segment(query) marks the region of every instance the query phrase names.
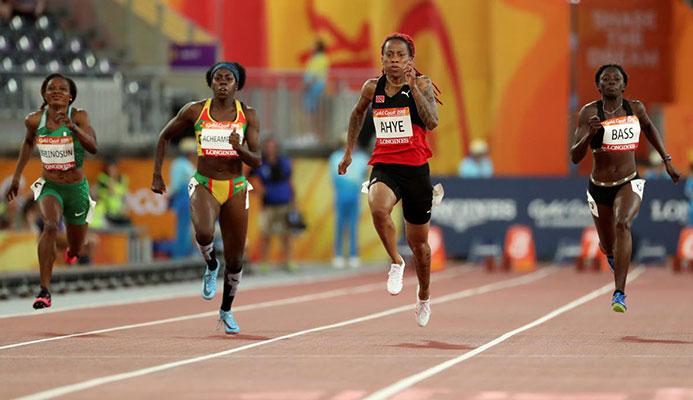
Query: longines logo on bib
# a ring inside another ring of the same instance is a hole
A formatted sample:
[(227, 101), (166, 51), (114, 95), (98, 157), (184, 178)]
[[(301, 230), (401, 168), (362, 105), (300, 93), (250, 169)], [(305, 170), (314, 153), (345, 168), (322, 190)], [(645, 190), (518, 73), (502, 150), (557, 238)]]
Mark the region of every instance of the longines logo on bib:
[(230, 135), (235, 131), (240, 135), (241, 142), (243, 142), (244, 134), (242, 124), (234, 123), (227, 124), (215, 122), (211, 122), (203, 124), (200, 137), (200, 145), (203, 155), (207, 156), (228, 157), (237, 156), (237, 152), (229, 142)]
[(633, 115), (605, 120), (602, 123), (604, 130), (602, 149), (609, 151), (629, 151), (636, 150), (638, 147), (641, 128), (637, 116)]
[(76, 167), (75, 159), (73, 137), (69, 136), (60, 137), (38, 136), (36, 142), (39, 152), (41, 160), (46, 170), (66, 170)]
[(393, 144), (408, 143), (413, 134), (411, 119), (408, 106), (400, 108), (374, 109), (373, 114), (376, 135), (379, 144)]

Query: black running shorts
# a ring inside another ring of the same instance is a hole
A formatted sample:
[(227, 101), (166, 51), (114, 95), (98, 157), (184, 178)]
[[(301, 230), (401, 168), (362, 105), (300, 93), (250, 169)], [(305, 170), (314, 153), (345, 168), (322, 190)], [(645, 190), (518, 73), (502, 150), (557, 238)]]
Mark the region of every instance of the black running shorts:
[(406, 221), (413, 224), (425, 224), (430, 221), (432, 202), (432, 186), (430, 176), (430, 169), (428, 163), (418, 166), (376, 163), (373, 167), (369, 183), (369, 187), (377, 182), (381, 182), (387, 185), (394, 193), (398, 201), (402, 199), (403, 214)]

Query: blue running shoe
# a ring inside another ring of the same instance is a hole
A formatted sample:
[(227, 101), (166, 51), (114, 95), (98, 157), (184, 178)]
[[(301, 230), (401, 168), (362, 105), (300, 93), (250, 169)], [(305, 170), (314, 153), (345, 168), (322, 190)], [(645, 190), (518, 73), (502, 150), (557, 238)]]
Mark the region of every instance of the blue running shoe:
[(614, 265), (615, 261), (613, 256), (607, 256), (607, 261), (609, 265), (611, 272), (614, 273)]
[(234, 318), (231, 309), (227, 312), (220, 310), (220, 318), (217, 326), (217, 330), (223, 322), (225, 332), (228, 334), (238, 334), (240, 331), (240, 329)]
[(215, 295), (217, 285), (216, 282), (220, 266), (218, 259), (216, 261), (217, 267), (213, 270), (209, 270), (209, 268), (206, 268), (202, 283), (202, 297), (207, 300), (211, 300)]
[(612, 302), (612, 306), (611, 306), (613, 311), (621, 313), (625, 313), (627, 309), (625, 302), (626, 294), (619, 291), (616, 291), (613, 295)]

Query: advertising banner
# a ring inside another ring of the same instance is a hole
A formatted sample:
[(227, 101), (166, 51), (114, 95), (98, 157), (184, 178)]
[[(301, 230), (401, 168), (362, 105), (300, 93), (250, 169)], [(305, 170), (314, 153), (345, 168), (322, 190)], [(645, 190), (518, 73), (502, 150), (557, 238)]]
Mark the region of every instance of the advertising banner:
[[(586, 178), (509, 178), (483, 179), (433, 178), (433, 183), (442, 182), (445, 189), (445, 197), (441, 205), (433, 208), (431, 224), (440, 226), (443, 230), (446, 251), (449, 256), (464, 258), (468, 256), (472, 244), (503, 244), (506, 230), (512, 225), (521, 224), (529, 226), (532, 230), (538, 259), (553, 260), (560, 246), (564, 244), (579, 244), (583, 229), (594, 224), (585, 198), (588, 182)], [(680, 231), (688, 220), (688, 202), (683, 193), (683, 186), (673, 184), (669, 179), (649, 180), (645, 183), (644, 200), (639, 214), (632, 226), (634, 255), (642, 245), (669, 254), (675, 254)]]

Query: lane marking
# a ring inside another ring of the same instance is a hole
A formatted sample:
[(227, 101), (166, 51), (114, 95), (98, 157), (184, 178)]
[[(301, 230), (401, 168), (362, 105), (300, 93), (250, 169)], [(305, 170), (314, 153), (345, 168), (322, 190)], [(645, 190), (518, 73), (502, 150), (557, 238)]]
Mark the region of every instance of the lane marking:
[[(132, 371), (93, 379), (40, 392), (17, 398), (17, 400), (42, 400), (49, 399), (88, 389), (105, 384), (133, 378), (220, 357), (284, 340), (317, 332), (343, 327), (388, 316), (405, 311), (412, 311), (412, 305), (411, 304), (349, 320), (300, 331), (263, 341), (257, 342), (215, 353), (167, 363)], [(556, 271), (556, 268), (545, 268), (523, 276), (493, 283), (465, 290), (445, 296), (440, 297), (436, 303), (441, 303), (521, 285), (533, 282), (543, 278)]]
[[(195, 289), (190, 288), (190, 294), (164, 294), (137, 296), (137, 293), (126, 293), (129, 291), (141, 291), (147, 289), (143, 287), (125, 288), (119, 289), (125, 294), (133, 294), (138, 297), (131, 299), (122, 299), (110, 300), (99, 303), (84, 304), (71, 306), (59, 307), (54, 306), (48, 309), (41, 310), (41, 312), (31, 311), (9, 314), (1, 314), (0, 319), (19, 317), (24, 317), (39, 316), (61, 312), (96, 308), (114, 306), (127, 305), (155, 301), (161, 301), (186, 298), (193, 298), (199, 296), (199, 288)], [(383, 271), (373, 271), (369, 269), (364, 271), (351, 271), (337, 275), (333, 275), (302, 278), (285, 277), (287, 280), (277, 281), (275, 276), (270, 282), (250, 282), (244, 287), (244, 291), (270, 288), (277, 287), (309, 284), (330, 281), (337, 281), (343, 279), (348, 279), (361, 276), (379, 275)], [(469, 272), (475, 269), (472, 267), (464, 266), (454, 268), (457, 270), (461, 270)], [(76, 297), (85, 297), (93, 293), (78, 293)], [(438, 274), (450, 273), (452, 271), (449, 270)], [(179, 282), (172, 285), (182, 285)]]
[[(359, 294), (374, 290), (381, 289), (385, 286), (382, 282), (344, 288), (336, 289), (318, 293), (275, 300), (235, 307), (233, 311), (237, 312), (267, 308), (277, 306), (282, 306), (318, 300), (347, 295)], [(175, 322), (178, 322), (218, 315), (218, 311), (213, 311), (163, 319), (90, 331), (33, 340), (0, 346), (0, 350), (4, 350), (19, 347), (53, 341), (98, 334), (157, 325)], [(461, 271), (453, 271), (432, 275), (430, 280), (433, 282), (444, 279), (449, 279), (469, 272), (469, 270), (463, 270)], [(416, 281), (416, 277), (405, 278), (405, 282), (410, 284)]]
[[(384, 388), (379, 390), (364, 398), (363, 400), (380, 400), (387, 399), (420, 382), (446, 370), (483, 352), (497, 345), (518, 334), (535, 327), (560, 315), (613, 290), (613, 283), (609, 283), (553, 311), (536, 320), (514, 330), (508, 332), (485, 344), (454, 358), (418, 373), (410, 376)], [(638, 278), (646, 270), (641, 266), (631, 272), (628, 277), (629, 282)]]

